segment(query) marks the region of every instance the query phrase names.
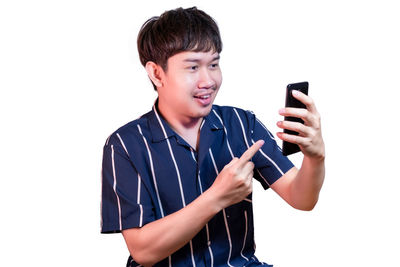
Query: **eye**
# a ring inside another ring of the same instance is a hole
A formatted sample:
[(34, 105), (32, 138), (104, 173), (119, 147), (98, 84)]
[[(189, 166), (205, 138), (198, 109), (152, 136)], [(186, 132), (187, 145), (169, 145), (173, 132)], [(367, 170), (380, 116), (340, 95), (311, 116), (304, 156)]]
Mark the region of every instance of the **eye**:
[(193, 71), (197, 70), (198, 68), (198, 66), (196, 65), (192, 65), (194, 66), (190, 66), (189, 69)]
[(219, 64), (218, 63), (214, 63), (210, 65), (212, 69), (218, 68), (219, 66)]

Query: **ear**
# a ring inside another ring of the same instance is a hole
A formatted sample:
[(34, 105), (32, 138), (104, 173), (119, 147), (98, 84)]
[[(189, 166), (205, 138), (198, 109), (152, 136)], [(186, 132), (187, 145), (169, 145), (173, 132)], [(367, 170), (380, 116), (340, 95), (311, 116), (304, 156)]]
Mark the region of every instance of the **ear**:
[(153, 83), (156, 87), (162, 87), (163, 85), (163, 81), (162, 76), (163, 78), (163, 71), (162, 67), (151, 61), (148, 61), (145, 66), (145, 68), (149, 77)]

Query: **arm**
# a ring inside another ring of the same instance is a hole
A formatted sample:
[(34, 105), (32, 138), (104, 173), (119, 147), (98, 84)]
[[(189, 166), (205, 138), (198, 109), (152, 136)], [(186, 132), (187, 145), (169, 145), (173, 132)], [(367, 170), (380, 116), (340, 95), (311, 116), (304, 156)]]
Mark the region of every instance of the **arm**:
[(244, 153), (240, 159), (234, 158), (219, 174), (211, 187), (191, 203), (182, 209), (165, 217), (147, 224), (141, 228), (135, 228), (124, 230), (122, 232), (129, 250), (135, 261), (145, 266), (150, 266), (170, 255), (182, 247), (192, 239), (205, 225), (211, 218), (224, 208), (241, 201), (252, 192), (252, 181), (254, 164), (250, 160), (263, 144), (263, 141), (257, 142)]
[(322, 138), (320, 116), (312, 99), (308, 96), (298, 91), (293, 91), (294, 97), (304, 103), (307, 109), (285, 108), (280, 110), (280, 114), (284, 116), (289, 116), (298, 117), (304, 120), (305, 124), (287, 121), (281, 121), (277, 123), (278, 127), (299, 132), (298, 136), (282, 133), (278, 133), (279, 138), (286, 141), (298, 144), (304, 154), (304, 158), (300, 170), (293, 168), (286, 173), (270, 187), (275, 191), (287, 202), (295, 208), (303, 210), (312, 210), (317, 203), (319, 194), (324, 180), (325, 172), (325, 146)]
[(178, 211), (165, 217), (147, 224), (141, 228), (134, 228), (121, 231), (130, 252), (135, 261), (145, 266), (150, 266), (163, 259), (185, 245), (190, 240), (196, 235), (213, 216), (219, 212), (219, 207), (215, 204), (216, 200), (210, 191), (206, 191), (190, 204)]

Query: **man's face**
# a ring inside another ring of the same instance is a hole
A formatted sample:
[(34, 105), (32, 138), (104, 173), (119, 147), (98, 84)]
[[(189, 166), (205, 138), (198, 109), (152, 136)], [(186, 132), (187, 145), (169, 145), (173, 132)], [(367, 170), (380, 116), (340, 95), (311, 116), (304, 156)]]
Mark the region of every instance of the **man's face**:
[(167, 117), (173, 116), (174, 118), (188, 123), (208, 115), (211, 110), (213, 103), (222, 82), (222, 76), (219, 64), (219, 53), (209, 52), (181, 52), (169, 58), (167, 64), (167, 71), (162, 73), (163, 86), (158, 88), (159, 100), (159, 106), (161, 111), (168, 112)]

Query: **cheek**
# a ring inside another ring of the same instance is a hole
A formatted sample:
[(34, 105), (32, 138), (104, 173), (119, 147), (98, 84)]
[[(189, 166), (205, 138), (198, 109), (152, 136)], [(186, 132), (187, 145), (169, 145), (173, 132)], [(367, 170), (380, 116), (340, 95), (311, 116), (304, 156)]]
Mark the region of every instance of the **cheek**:
[(216, 82), (218, 89), (220, 85), (221, 85), (222, 81), (222, 75), (221, 71), (218, 71), (214, 76), (214, 81)]
[(189, 87), (196, 82), (195, 75), (188, 75), (184, 73), (180, 73), (176, 75), (173, 80), (173, 86), (181, 88), (180, 90), (185, 90), (183, 89)]

